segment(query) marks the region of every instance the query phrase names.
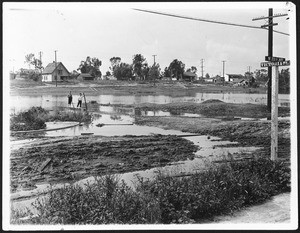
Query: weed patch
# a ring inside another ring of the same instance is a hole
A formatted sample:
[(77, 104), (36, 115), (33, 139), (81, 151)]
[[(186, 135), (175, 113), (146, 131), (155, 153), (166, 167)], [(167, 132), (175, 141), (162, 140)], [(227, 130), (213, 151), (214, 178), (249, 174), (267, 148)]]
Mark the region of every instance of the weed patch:
[(53, 114), (46, 110), (41, 107), (32, 107), (27, 111), (21, 112), (17, 114), (12, 114), (10, 117), (10, 130), (14, 131), (18, 131), (37, 130), (46, 128), (46, 122), (53, 121), (67, 121), (86, 122), (90, 122), (92, 118), (91, 114), (84, 112), (68, 112), (55, 110)]
[[(144, 180), (140, 178), (134, 191), (123, 182), (119, 182), (116, 177), (111, 175), (96, 179), (96, 183), (88, 184), (84, 187), (76, 186), (70, 186), (50, 191), (48, 198), (38, 199), (34, 205), (39, 214), (30, 218), (30, 223), (37, 224), (143, 224), (161, 223), (165, 224), (176, 223), (191, 223), (200, 222), (217, 215), (230, 213), (244, 206), (260, 203), (278, 193), (290, 191), (290, 170), (283, 162), (270, 160), (265, 158), (259, 158), (248, 161), (227, 163), (219, 165), (210, 165), (207, 170), (189, 177), (171, 177), (159, 175), (153, 180)], [(12, 210), (11, 223), (19, 224), (18, 216), (33, 216), (28, 209), (26, 213)]]

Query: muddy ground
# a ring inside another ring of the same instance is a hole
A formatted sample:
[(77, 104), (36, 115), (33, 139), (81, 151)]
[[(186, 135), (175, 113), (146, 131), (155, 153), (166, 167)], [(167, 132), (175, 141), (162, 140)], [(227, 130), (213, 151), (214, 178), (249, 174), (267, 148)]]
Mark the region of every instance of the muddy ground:
[(98, 176), (106, 174), (122, 173), (163, 166), (171, 162), (194, 158), (194, 153), (198, 148), (191, 142), (181, 137), (156, 135), (157, 136), (135, 136), (113, 137), (91, 136), (47, 138), (42, 139), (23, 145), (18, 149), (12, 150), (10, 159), (11, 163), (10, 169), (11, 179), (11, 191), (14, 192), (18, 190), (28, 190), (36, 188), (36, 183), (53, 183), (65, 181), (71, 182), (91, 176)]
[[(21, 148), (12, 150), (10, 155), (11, 191), (15, 192), (21, 189), (34, 189), (36, 184), (46, 182), (53, 183), (65, 181), (71, 182), (90, 176), (111, 173), (122, 173), (162, 166), (175, 161), (192, 159), (197, 148), (191, 142), (180, 137), (170, 136), (102, 137), (98, 136), (62, 137), (47, 139), (42, 137), (32, 143), (28, 143)], [(185, 132), (216, 136), (226, 140), (240, 142), (235, 146), (259, 146), (264, 148), (259, 152), (265, 156), (270, 156), (270, 121), (255, 120), (251, 121), (242, 121), (238, 117), (247, 117), (262, 118), (270, 116), (265, 106), (249, 104), (230, 104), (212, 100), (200, 104), (192, 103), (175, 103), (158, 105), (156, 104), (124, 105), (124, 107), (134, 107), (136, 113), (140, 111), (167, 111), (173, 113), (183, 112), (200, 114), (205, 117), (183, 117), (179, 116), (161, 117), (147, 117), (136, 114), (134, 124), (160, 127), (166, 129), (173, 129)], [(57, 87), (52, 83), (47, 83), (11, 80), (10, 95), (33, 95), (50, 94), (62, 95), (72, 91), (76, 93), (83, 92), (87, 95), (112, 94), (140, 95), (157, 94), (176, 96), (184, 96), (199, 92), (219, 93), (221, 92), (266, 93), (266, 88), (249, 88), (198, 84), (163, 82), (154, 84), (146, 83), (107, 81), (83, 83), (70, 82), (66, 83), (58, 83)], [(279, 120), (279, 158), (290, 159), (290, 120)], [(290, 116), (290, 109), (281, 107), (278, 116)]]

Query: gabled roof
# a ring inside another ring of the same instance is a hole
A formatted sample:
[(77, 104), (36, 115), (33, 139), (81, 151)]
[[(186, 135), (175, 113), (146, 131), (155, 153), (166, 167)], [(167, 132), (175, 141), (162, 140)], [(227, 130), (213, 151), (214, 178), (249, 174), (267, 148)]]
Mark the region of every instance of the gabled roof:
[(79, 77), (94, 77), (89, 73), (83, 73), (79, 74), (78, 78)]
[(229, 76), (233, 78), (244, 78), (244, 76), (240, 74), (226, 74)]
[[(55, 70), (56, 66), (54, 61), (53, 63), (49, 63), (45, 68), (43, 72), (43, 74), (52, 74)], [(57, 62), (57, 67), (60, 65), (62, 65), (66, 70), (69, 74), (70, 74), (70, 73), (63, 64), (62, 62)]]

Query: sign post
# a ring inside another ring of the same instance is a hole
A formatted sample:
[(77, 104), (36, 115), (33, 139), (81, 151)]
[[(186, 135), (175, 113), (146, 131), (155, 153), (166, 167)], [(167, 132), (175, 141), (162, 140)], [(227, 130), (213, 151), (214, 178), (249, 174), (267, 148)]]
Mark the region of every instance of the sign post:
[(279, 72), (279, 66), (286, 66), (290, 65), (290, 61), (285, 61), (285, 58), (266, 56), (265, 59), (268, 62), (263, 62), (261, 63), (261, 67), (268, 67), (272, 68), (271, 91), (271, 144), (271, 160), (276, 160), (278, 157), (278, 94)]
[(272, 66), (272, 96), (271, 101), (272, 99), (271, 110), (271, 160), (276, 160), (278, 156), (278, 88), (279, 72), (279, 68), (278, 66), (274, 66), (273, 68)]

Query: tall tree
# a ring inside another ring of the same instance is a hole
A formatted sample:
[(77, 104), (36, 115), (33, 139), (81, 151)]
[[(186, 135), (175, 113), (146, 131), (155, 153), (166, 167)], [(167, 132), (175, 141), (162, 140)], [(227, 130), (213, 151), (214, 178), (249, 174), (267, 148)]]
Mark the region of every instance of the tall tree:
[(262, 82), (264, 83), (268, 81), (268, 71), (265, 69), (258, 69), (254, 71), (254, 76), (257, 81)]
[(170, 72), (172, 77), (176, 77), (177, 79), (177, 80), (181, 78), (182, 78), (184, 72), (185, 66), (186, 65), (182, 62), (176, 59), (174, 60), (170, 63), (169, 68), (168, 68)]
[(95, 77), (101, 77), (101, 74), (100, 67), (102, 64), (101, 60), (100, 60), (97, 58), (96, 57), (92, 58), (88, 56), (85, 61), (81, 61), (81, 64), (80, 64), (78, 69), (76, 70), (80, 70), (81, 73), (88, 73)]
[(191, 72), (195, 74), (196, 74), (197, 70), (198, 69), (194, 66), (191, 66), (191, 68), (189, 68), (185, 71), (187, 72)]
[(117, 76), (114, 74), (114, 69), (119, 66), (121, 62), (121, 58), (119, 57), (112, 57), (111, 59), (110, 57), (111, 66), (109, 68), (115, 77)]
[(29, 70), (32, 64), (36, 70), (37, 69), (41, 72), (43, 68), (42, 63), (42, 61), (34, 57), (36, 56), (32, 53), (31, 53), (25, 56), (25, 63), (28, 63), (29, 67)]
[(114, 75), (117, 79), (118, 80), (131, 80), (133, 76), (132, 67), (131, 65), (125, 63), (121, 63), (117, 66), (115, 66), (114, 71)]
[(35, 54), (31, 53), (25, 56), (25, 62), (23, 63), (27, 63), (29, 67), (29, 70), (34, 60), (34, 55)]
[(169, 67), (165, 67), (163, 74), (164, 77), (171, 77), (171, 74), (168, 68)]
[(143, 69), (147, 69), (146, 60), (143, 56), (144, 55), (139, 54), (135, 54), (133, 57), (133, 72), (138, 78), (142, 80), (143, 78), (144, 80), (143, 73)]
[(153, 81), (153, 82), (155, 86), (155, 81), (159, 79), (160, 75), (160, 65), (157, 63), (156, 63), (150, 67), (149, 72), (149, 81)]
[(290, 72), (289, 68), (285, 69), (282, 69), (279, 74), (279, 91), (280, 93), (284, 93), (288, 94), (290, 91)]

